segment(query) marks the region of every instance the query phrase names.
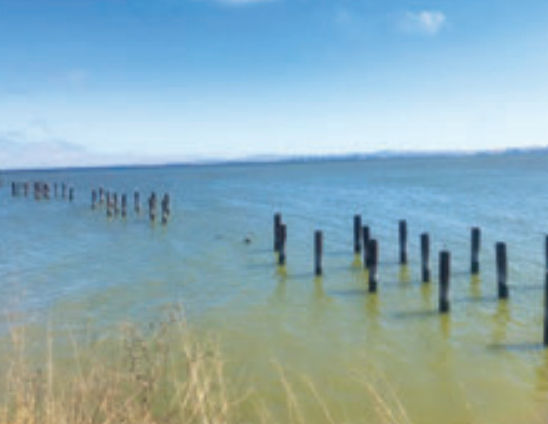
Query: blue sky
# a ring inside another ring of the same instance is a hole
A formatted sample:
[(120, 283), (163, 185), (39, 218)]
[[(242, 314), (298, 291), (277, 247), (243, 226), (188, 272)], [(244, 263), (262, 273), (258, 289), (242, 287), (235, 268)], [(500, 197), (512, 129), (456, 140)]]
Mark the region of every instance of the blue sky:
[[(239, 0), (0, 0), (0, 167), (40, 165), (162, 161), (210, 158), (230, 158), (269, 154), (335, 154), (384, 150), (463, 150), (548, 145), (548, 4), (547, 0), (497, 1)], [(53, 159), (43, 154), (49, 150), (56, 152)]]

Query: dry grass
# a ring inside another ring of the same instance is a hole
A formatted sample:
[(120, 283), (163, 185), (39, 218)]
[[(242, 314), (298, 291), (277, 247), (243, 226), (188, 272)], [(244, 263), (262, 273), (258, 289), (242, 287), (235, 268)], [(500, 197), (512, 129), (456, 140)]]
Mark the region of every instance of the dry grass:
[[(106, 341), (81, 345), (69, 336), (66, 348), (61, 349), (53, 345), (54, 337), (50, 334), (45, 337), (46, 352), (39, 361), (27, 348), (25, 328), (12, 329), (7, 353), (10, 359), (2, 364), (0, 385), (0, 424), (103, 424), (140, 423), (144, 424), (197, 423), (267, 423), (348, 422), (409, 423), (405, 411), (394, 394), (376, 390), (376, 385), (360, 377), (355, 379), (364, 387), (363, 394), (371, 414), (345, 419), (335, 416), (317, 386), (309, 376), (292, 374), (276, 361), (271, 361), (279, 381), (280, 402), (267, 399), (255, 391), (251, 379), (237, 382), (227, 377), (226, 365), (218, 342), (212, 337), (196, 336), (177, 313), (171, 318), (146, 334), (127, 324), (121, 330), (121, 335), (115, 343)], [(302, 402), (315, 405), (306, 409)], [(316, 413), (313, 417), (309, 413), (312, 408)]]

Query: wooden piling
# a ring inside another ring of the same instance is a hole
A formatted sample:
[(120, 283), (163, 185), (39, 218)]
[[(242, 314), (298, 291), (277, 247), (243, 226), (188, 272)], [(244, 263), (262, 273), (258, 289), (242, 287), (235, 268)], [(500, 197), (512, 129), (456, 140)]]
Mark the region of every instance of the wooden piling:
[(150, 221), (154, 222), (156, 217), (156, 196), (155, 192), (152, 192), (148, 200), (149, 210), (149, 217)]
[[(548, 346), (548, 271), (545, 270), (545, 274), (544, 295), (544, 315), (543, 336), (543, 340), (544, 346)], [(548, 245), (547, 248), (548, 250)], [(548, 256), (548, 251), (547, 254)]]
[(106, 193), (106, 213), (107, 217), (112, 217), (113, 215), (112, 211), (111, 194), (108, 190)]
[(509, 296), (509, 290), (507, 284), (507, 259), (506, 244), (502, 242), (496, 242), (496, 260), (497, 276), (498, 298), (501, 299), (507, 299)]
[(139, 214), (140, 212), (140, 193), (137, 191), (135, 191), (134, 194), (134, 210), (136, 214)]
[(287, 229), (286, 224), (281, 223), (280, 228), (280, 241), (279, 248), (278, 265), (283, 266), (285, 265), (286, 261), (286, 249)]
[(50, 199), (50, 187), (48, 183), (44, 183), (42, 188), (43, 192), (44, 198), (48, 200)]
[(124, 219), (127, 215), (127, 196), (125, 193), (121, 195), (121, 215)]
[(407, 224), (406, 220), (399, 220), (399, 238), (400, 264), (403, 265), (407, 264), (408, 259), (407, 256)]
[(361, 216), (359, 215), (354, 215), (354, 252), (355, 254), (359, 254), (361, 250), (361, 242), (360, 244), (362, 228), (361, 221)]
[(12, 181), (11, 184), (11, 193), (12, 197), (15, 197), (17, 193), (16, 187), (16, 183)]
[(75, 188), (71, 187), (69, 189), (69, 200), (71, 203), (74, 199), (74, 189)]
[(91, 209), (95, 209), (96, 208), (97, 196), (97, 192), (94, 188), (91, 193)]
[(104, 191), (103, 187), (99, 187), (98, 192), (98, 202), (100, 205), (103, 204), (104, 200)]
[(280, 229), (282, 221), (281, 218), (281, 214), (279, 213), (275, 213), (274, 215), (274, 219), (273, 236), (274, 244), (273, 242), (275, 252), (279, 252), (280, 248)]
[(54, 197), (57, 198), (58, 196), (58, 184), (56, 183), (54, 183)]
[(65, 183), (62, 183), (61, 190), (61, 195), (62, 199), (66, 199), (66, 188), (67, 188)]
[(363, 252), (363, 265), (366, 270), (368, 267), (368, 246), (370, 239), (370, 230), (369, 226), (363, 226), (362, 229)]
[(450, 311), (449, 291), (450, 281), (450, 252), (446, 251), (441, 251), (439, 255), (439, 313), (446, 313)]
[(376, 293), (378, 284), (378, 243), (376, 239), (370, 239), (366, 247), (368, 251), (367, 257), (369, 273), (368, 290), (371, 293)]
[(25, 197), (28, 197), (30, 187), (29, 182), (25, 181), (23, 184), (24, 194)]
[(430, 242), (428, 233), (422, 233), (420, 236), (421, 260), (421, 270), (422, 270), (421, 274), (423, 283), (428, 283), (430, 280), (430, 265), (429, 261), (430, 255)]
[(322, 265), (322, 260), (323, 240), (323, 236), (322, 231), (318, 230), (314, 234), (314, 252), (315, 276), (321, 276), (323, 272)]
[(479, 227), (473, 227), (471, 230), (471, 274), (478, 274), (480, 269), (479, 258), (480, 247), (481, 241), (481, 231)]
[(118, 195), (117, 193), (113, 193), (112, 198), (112, 206), (114, 215), (116, 215), (119, 213), (118, 200)]
[(167, 224), (167, 221), (170, 214), (170, 198), (168, 193), (165, 193), (161, 201), (161, 210), (162, 216), (161, 221), (163, 225)]

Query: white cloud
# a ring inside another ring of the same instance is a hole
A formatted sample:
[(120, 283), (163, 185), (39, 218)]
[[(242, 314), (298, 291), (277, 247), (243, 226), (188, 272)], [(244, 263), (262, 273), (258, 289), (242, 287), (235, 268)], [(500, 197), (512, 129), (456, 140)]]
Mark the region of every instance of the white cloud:
[(446, 24), (446, 17), (444, 13), (440, 11), (424, 10), (417, 12), (407, 12), (405, 13), (401, 23), (401, 27), (405, 32), (420, 33), (428, 35), (436, 35)]

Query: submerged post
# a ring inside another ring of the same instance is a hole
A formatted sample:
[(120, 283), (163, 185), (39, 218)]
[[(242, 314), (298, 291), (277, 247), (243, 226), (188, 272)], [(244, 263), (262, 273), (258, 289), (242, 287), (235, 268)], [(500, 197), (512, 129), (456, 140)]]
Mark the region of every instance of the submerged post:
[(29, 183), (30, 182), (26, 181), (23, 183), (24, 195), (26, 197), (28, 197), (29, 191)]
[(135, 213), (139, 214), (140, 212), (140, 195), (138, 191), (135, 191), (134, 194), (134, 209)]
[(479, 261), (479, 257), (481, 237), (481, 231), (479, 227), (473, 227), (471, 230), (471, 274), (478, 274), (480, 268)]
[(441, 251), (439, 255), (439, 313), (445, 313), (449, 312), (450, 308), (449, 296), (450, 274), (450, 252), (446, 251)]
[(422, 233), (420, 236), (421, 260), (421, 268), (422, 282), (427, 284), (430, 280), (430, 265), (429, 261), (430, 253), (430, 242), (428, 233)]
[(407, 264), (407, 224), (406, 220), (400, 220), (399, 223), (399, 240), (400, 260), (400, 264), (403, 265)]
[(43, 190), (44, 198), (48, 200), (50, 199), (50, 187), (48, 183), (44, 183), (43, 186)]
[(273, 246), (275, 252), (279, 252), (280, 244), (280, 234), (281, 218), (281, 214), (279, 213), (275, 213), (274, 216), (273, 238), (274, 241)]
[(322, 231), (318, 230), (314, 234), (314, 252), (315, 274), (317, 276), (322, 276), (322, 252), (323, 236)]
[(506, 244), (502, 242), (496, 242), (496, 259), (497, 275), (498, 297), (500, 299), (504, 299), (508, 298), (509, 294), (507, 283), (507, 261)]
[(61, 193), (62, 199), (66, 199), (66, 184), (64, 183), (62, 183), (61, 189)]
[(361, 216), (359, 215), (354, 215), (354, 252), (355, 254), (359, 254), (361, 250), (360, 240), (361, 232)]
[(124, 219), (127, 215), (127, 196), (125, 193), (121, 195), (121, 214)]
[(104, 200), (104, 191), (103, 187), (99, 187), (99, 204), (103, 204)]
[(69, 201), (72, 202), (74, 198), (74, 188), (72, 187), (70, 187), (69, 192)]
[(287, 229), (286, 224), (281, 224), (280, 227), (280, 241), (279, 250), (278, 265), (282, 266), (285, 265), (286, 261), (286, 249)]
[(376, 239), (370, 239), (366, 247), (368, 252), (367, 257), (369, 273), (368, 290), (371, 294), (377, 292), (378, 278), (378, 243)]
[(12, 181), (11, 184), (11, 193), (12, 197), (15, 197), (16, 195), (17, 190), (16, 189), (16, 183)]
[(91, 193), (91, 209), (95, 209), (96, 207), (97, 196), (97, 192), (94, 188)]
[(363, 265), (366, 270), (368, 267), (368, 247), (370, 239), (370, 230), (369, 226), (363, 226), (362, 228), (363, 250)]
[(58, 196), (58, 184), (56, 183), (54, 183), (54, 197), (57, 198)]

